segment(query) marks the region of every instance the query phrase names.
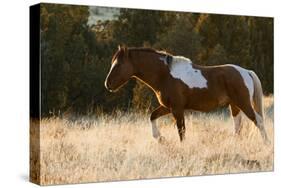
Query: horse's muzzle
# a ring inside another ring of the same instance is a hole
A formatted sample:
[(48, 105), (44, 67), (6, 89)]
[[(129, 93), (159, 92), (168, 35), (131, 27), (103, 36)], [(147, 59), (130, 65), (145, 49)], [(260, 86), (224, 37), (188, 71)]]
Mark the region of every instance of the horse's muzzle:
[(115, 92), (115, 90), (111, 88), (109, 83), (107, 78), (104, 83), (106, 89), (111, 92)]
[(106, 79), (104, 83), (105, 88), (110, 91), (110, 87), (108, 85), (108, 80)]

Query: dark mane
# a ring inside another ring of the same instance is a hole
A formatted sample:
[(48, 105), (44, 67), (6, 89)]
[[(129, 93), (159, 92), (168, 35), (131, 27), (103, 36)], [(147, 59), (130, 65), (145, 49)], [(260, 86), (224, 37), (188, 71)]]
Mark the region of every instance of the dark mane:
[[(126, 49), (130, 52), (131, 51), (139, 51), (153, 53), (165, 56), (170, 55), (171, 55), (171, 54), (165, 51), (153, 49), (154, 48), (142, 47), (130, 47)], [(112, 62), (118, 57), (120, 56), (118, 55), (122, 55), (124, 51), (123, 48), (120, 50), (119, 50), (113, 55)]]
[(127, 49), (130, 51), (139, 51), (148, 52), (155, 53), (161, 55), (170, 55), (168, 52), (160, 50), (157, 50), (153, 48), (145, 47), (131, 47)]

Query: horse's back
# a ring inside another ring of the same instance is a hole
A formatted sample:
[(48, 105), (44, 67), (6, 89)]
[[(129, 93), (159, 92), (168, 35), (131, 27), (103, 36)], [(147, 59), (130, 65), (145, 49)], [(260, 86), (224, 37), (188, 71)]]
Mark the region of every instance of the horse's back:
[[(188, 108), (200, 111), (209, 111), (222, 106), (228, 105), (232, 103), (236, 103), (243, 98), (248, 98), (252, 97), (253, 93), (253, 81), (249, 73), (249, 70), (243, 68), (236, 65), (229, 64), (214, 66), (203, 66), (192, 63), (189, 59), (179, 56), (174, 57), (173, 62), (170, 66), (170, 73), (173, 78), (171, 84), (168, 84), (172, 87), (168, 90), (169, 94), (168, 96), (172, 97), (172, 101), (178, 101), (185, 104), (185, 108)], [(164, 101), (169, 101), (168, 99)]]
[(229, 64), (225, 64), (227, 65), (224, 65), (213, 67), (213, 72), (221, 72), (217, 75), (220, 77), (216, 79), (221, 79), (224, 85), (226, 92), (229, 97), (230, 98), (235, 101), (241, 100), (242, 97), (248, 99), (252, 99), (254, 92), (254, 85), (253, 80), (250, 74), (250, 70), (241, 67), (237, 65)]
[(213, 107), (218, 106), (216, 107), (227, 105), (233, 102), (235, 103), (243, 98), (252, 98), (254, 89), (253, 81), (250, 75), (250, 71), (244, 68), (240, 67), (236, 65), (228, 64), (223, 65), (213, 66), (204, 66), (194, 65), (194, 68), (201, 70), (202, 75), (206, 78), (207, 82), (207, 91), (194, 90), (193, 92), (194, 96), (199, 96), (201, 102), (206, 103), (206, 110), (212, 109)]
[(223, 70), (224, 78), (226, 81), (228, 85), (232, 85), (234, 89), (240, 91), (246, 87), (246, 88), (248, 91), (251, 99), (253, 97), (254, 89), (254, 85), (253, 80), (250, 73), (252, 71), (236, 65), (232, 64), (227, 64), (223, 66), (220, 67), (225, 70)]

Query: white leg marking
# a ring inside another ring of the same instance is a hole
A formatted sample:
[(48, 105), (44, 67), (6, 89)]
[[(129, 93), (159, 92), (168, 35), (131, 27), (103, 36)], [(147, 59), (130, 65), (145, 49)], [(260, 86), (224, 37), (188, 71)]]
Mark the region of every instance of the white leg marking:
[(152, 134), (155, 139), (158, 139), (160, 137), (160, 133), (157, 127), (157, 120), (152, 120), (154, 121), (151, 121), (152, 130)]
[(242, 122), (242, 118), (243, 112), (241, 111), (235, 116), (233, 116), (234, 123), (235, 127), (235, 133), (238, 134), (240, 133)]
[(186, 126), (189, 127), (187, 126), (192, 126), (192, 118), (193, 120), (192, 112), (188, 112), (186, 116), (187, 116), (186, 121)]
[(262, 137), (264, 141), (266, 144), (270, 144), (270, 142), (267, 136), (264, 125), (264, 121), (262, 117), (256, 112), (255, 111), (256, 123), (257, 121), (256, 125), (259, 129)]
[(263, 126), (263, 120), (261, 116), (256, 112), (255, 113), (256, 120), (258, 127)]

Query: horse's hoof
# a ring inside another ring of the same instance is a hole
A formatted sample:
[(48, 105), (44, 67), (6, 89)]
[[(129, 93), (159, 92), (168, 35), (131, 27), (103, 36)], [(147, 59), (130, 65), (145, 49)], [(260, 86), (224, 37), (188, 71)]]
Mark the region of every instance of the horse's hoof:
[(157, 141), (159, 138), (160, 137), (161, 137), (159, 133), (153, 133), (152, 137), (153, 135), (153, 139), (154, 137)]

